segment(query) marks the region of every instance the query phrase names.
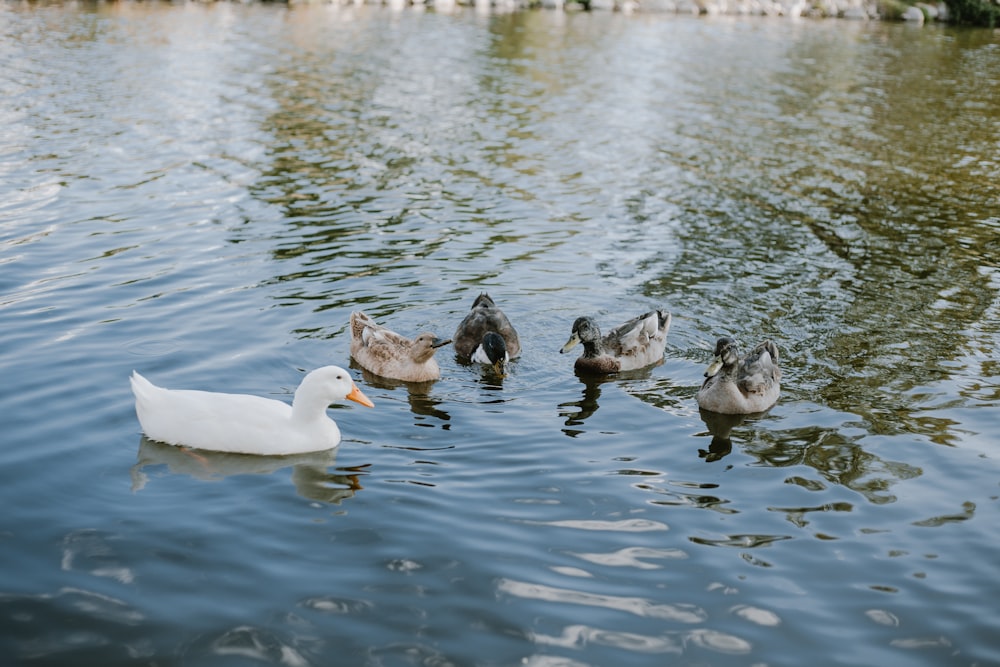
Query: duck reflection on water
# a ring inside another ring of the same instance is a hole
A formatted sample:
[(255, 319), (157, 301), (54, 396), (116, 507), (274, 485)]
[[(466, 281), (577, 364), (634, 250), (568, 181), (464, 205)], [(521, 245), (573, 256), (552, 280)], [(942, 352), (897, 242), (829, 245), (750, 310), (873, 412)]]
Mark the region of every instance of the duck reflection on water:
[(432, 396), (431, 391), (435, 381), (411, 382), (384, 377), (371, 372), (358, 364), (352, 359), (350, 367), (361, 371), (363, 379), (366, 385), (375, 388), (393, 391), (402, 388), (407, 391), (407, 399), (411, 412), (419, 417), (430, 417), (444, 422), (442, 428), (448, 431), (451, 418), (449, 413), (438, 408), (443, 401)]
[[(579, 382), (584, 386), (580, 400), (562, 403), (559, 404), (559, 415), (567, 420), (563, 423), (567, 427), (579, 426), (598, 410), (603, 384), (616, 384), (624, 381), (647, 380), (651, 377), (652, 366), (640, 369), (609, 374), (576, 373)], [(584, 431), (571, 428), (564, 428), (562, 432), (571, 437), (575, 437)], [(575, 411), (566, 408), (577, 408)]]
[(761, 412), (749, 414), (725, 414), (699, 409), (700, 417), (707, 427), (712, 439), (708, 449), (698, 449), (699, 457), (704, 458), (706, 462), (718, 461), (732, 452), (732, 439), (731, 434), (734, 428), (749, 420), (753, 421), (763, 417), (767, 412)]
[(140, 441), (136, 463), (131, 467), (132, 491), (141, 491), (149, 481), (148, 468), (165, 465), (171, 473), (186, 475), (205, 481), (218, 481), (234, 475), (271, 474), (288, 467), (292, 468), (291, 478), (298, 494), (305, 499), (339, 505), (343, 500), (353, 497), (357, 491), (363, 489), (359, 479), (366, 474), (366, 465), (331, 470), (336, 458), (337, 449), (284, 456), (260, 456), (200, 450), (164, 444), (150, 439), (143, 435)]
[[(593, 376), (578, 376), (584, 387), (580, 400), (563, 403), (559, 404), (559, 415), (567, 420), (563, 423), (567, 428), (562, 429), (565, 434), (571, 437), (575, 437), (585, 431), (568, 427), (581, 426), (584, 421), (595, 413), (599, 407), (598, 399), (601, 395), (601, 384), (613, 381), (607, 377)], [(570, 410), (565, 408), (576, 408), (576, 410)]]

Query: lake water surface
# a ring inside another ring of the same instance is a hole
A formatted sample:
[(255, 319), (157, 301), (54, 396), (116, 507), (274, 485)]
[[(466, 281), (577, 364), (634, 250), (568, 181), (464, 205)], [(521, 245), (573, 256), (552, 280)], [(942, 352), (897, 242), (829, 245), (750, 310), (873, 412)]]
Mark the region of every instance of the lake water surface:
[[(993, 31), (842, 22), (539, 12), (494, 15), (358, 7), (115, 3), (0, 4), (0, 472), (0, 662), (6, 665), (289, 666), (1000, 665), (1000, 419), (1000, 39)], [(133, 368), (163, 386), (253, 393), (287, 400), (305, 371), (327, 364), (347, 366), (376, 408), (332, 408), (346, 439), (336, 451), (290, 459), (192, 454), (142, 438), (127, 381)], [(404, 333), (451, 333), (481, 290), (494, 296), (520, 331), (525, 353), (502, 381), (439, 352), (442, 380), (415, 386), (379, 380), (349, 362), (347, 321), (355, 308)], [(766, 416), (741, 422), (700, 415), (694, 397), (716, 337), (725, 333), (749, 346), (769, 336), (782, 350), (783, 396)], [(576, 377), (571, 356), (557, 354), (576, 316), (590, 313), (605, 329), (657, 306), (674, 315), (663, 365), (603, 380)]]

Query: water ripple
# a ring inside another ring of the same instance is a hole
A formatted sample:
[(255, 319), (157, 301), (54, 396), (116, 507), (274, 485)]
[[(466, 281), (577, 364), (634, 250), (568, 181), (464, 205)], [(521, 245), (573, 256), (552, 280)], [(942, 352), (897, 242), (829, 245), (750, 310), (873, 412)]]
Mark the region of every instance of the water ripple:
[(597, 520), (561, 520), (542, 522), (522, 520), (521, 523), (540, 525), (588, 531), (603, 531), (633, 533), (637, 532), (664, 531), (669, 529), (667, 525), (661, 522), (643, 519), (626, 519), (617, 521)]
[(599, 607), (628, 613), (639, 617), (660, 619), (680, 623), (699, 623), (707, 620), (707, 614), (696, 605), (686, 604), (665, 604), (638, 597), (604, 595), (507, 579), (501, 579), (497, 585), (498, 592), (521, 598), (557, 603)]
[(661, 569), (663, 565), (647, 562), (649, 560), (670, 560), (687, 558), (688, 554), (678, 549), (660, 549), (645, 547), (627, 547), (614, 552), (606, 553), (574, 553), (573, 555), (586, 561), (604, 566), (619, 567), (633, 567), (637, 569)]

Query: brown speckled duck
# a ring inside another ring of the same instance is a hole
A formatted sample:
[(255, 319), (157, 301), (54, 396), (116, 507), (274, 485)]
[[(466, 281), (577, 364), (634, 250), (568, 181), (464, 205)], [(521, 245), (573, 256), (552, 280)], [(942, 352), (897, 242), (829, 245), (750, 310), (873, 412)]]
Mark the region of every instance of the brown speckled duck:
[(779, 359), (777, 346), (770, 340), (762, 342), (744, 357), (740, 357), (737, 343), (729, 337), (720, 337), (715, 346), (715, 358), (705, 372), (705, 379), (696, 396), (699, 407), (705, 410), (725, 414), (752, 414), (766, 411), (774, 405), (779, 398), (781, 373), (778, 363)]
[(350, 316), (351, 342), (351, 356), (365, 369), (382, 377), (411, 382), (422, 382), (440, 379), (440, 369), (433, 355), (438, 348), (451, 342), (451, 339), (441, 339), (429, 332), (422, 333), (412, 340), (376, 323), (363, 312), (355, 311)]
[(664, 353), (667, 334), (671, 323), (671, 313), (654, 310), (627, 321), (603, 336), (594, 320), (586, 316), (580, 317), (574, 322), (571, 336), (559, 351), (564, 354), (579, 343), (583, 343), (584, 353), (575, 361), (575, 370), (584, 373), (611, 373), (639, 369), (662, 361)]

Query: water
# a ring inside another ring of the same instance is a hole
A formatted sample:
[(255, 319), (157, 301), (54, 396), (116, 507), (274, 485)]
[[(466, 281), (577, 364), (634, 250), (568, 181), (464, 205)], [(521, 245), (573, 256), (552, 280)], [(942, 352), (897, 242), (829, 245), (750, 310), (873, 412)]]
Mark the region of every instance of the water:
[[(840, 22), (535, 12), (495, 16), (319, 6), (0, 4), (0, 280), (3, 521), (0, 525), (0, 650), (4, 664), (101, 665), (715, 665), (1000, 664), (997, 438), (1000, 253), (1000, 43), (991, 31)], [(126, 377), (133, 368), (165, 386), (254, 393), (288, 400), (304, 371), (326, 364), (350, 365), (346, 321), (359, 308), (405, 334), (430, 329), (447, 336), (484, 289), (501, 304), (521, 332), (525, 353), (502, 383), (441, 353), (443, 379), (429, 386), (406, 386), (351, 371), (377, 407), (333, 409), (346, 439), (337, 451), (285, 459), (191, 454), (141, 438)], [(699, 414), (694, 397), (715, 338), (725, 333), (749, 345), (769, 336), (781, 347), (785, 380), (781, 402), (763, 418), (721, 423)], [(601, 381), (578, 378), (560, 348), (576, 315), (592, 314), (607, 328), (651, 307), (668, 307), (675, 317), (662, 366)]]

